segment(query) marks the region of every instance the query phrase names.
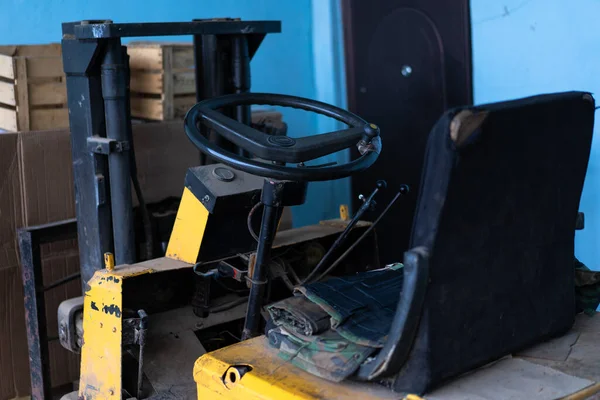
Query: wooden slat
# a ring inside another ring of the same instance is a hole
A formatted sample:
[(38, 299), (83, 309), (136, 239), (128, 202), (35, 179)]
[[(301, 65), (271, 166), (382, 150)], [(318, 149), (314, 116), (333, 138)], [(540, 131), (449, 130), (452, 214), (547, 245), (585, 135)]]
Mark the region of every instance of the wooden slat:
[(162, 57), (162, 48), (142, 47), (138, 48), (134, 47), (128, 47), (127, 51), (130, 57), (130, 69), (132, 70), (137, 69), (152, 70), (161, 71), (163, 66)]
[(0, 54), (0, 76), (6, 78), (10, 79), (14, 79), (15, 78), (15, 74), (13, 64), (13, 58), (9, 56)]
[(131, 111), (132, 117), (144, 119), (155, 120), (163, 120), (163, 116), (162, 101), (160, 98), (150, 98), (138, 97), (132, 96), (130, 101), (131, 105)]
[(9, 108), (1, 107), (0, 105), (0, 129), (2, 129), (11, 132), (17, 132), (17, 114), (15, 110)]
[(51, 44), (37, 45), (10, 45), (0, 46), (0, 54), (3, 54), (11, 56), (23, 56), (28, 57), (32, 56), (37, 57), (41, 57), (56, 56), (60, 57), (62, 54), (61, 47), (60, 43), (49, 43)]
[(16, 71), (15, 90), (16, 92), (18, 131), (30, 131), (30, 115), (29, 92), (28, 84), (29, 66), (26, 58), (22, 57), (13, 57), (14, 69)]
[(174, 95), (189, 94), (195, 94), (196, 90), (195, 85), (195, 77), (193, 69), (192, 71), (182, 71), (173, 73), (173, 91)]
[(14, 83), (8, 82), (0, 81), (0, 103), (7, 104), (7, 105), (16, 106), (15, 90)]
[[(165, 120), (162, 105), (162, 99), (158, 98), (148, 98), (131, 96), (131, 108), (132, 116), (136, 118), (152, 120)], [(180, 119), (184, 117), (187, 112), (196, 102), (195, 95), (188, 95), (184, 96), (176, 96), (174, 100), (174, 115), (173, 119)], [(277, 123), (282, 121), (282, 115), (280, 112), (271, 110), (261, 110), (252, 112), (252, 121), (256, 123), (267, 120), (273, 123)]]
[(173, 54), (173, 60), (172, 67), (174, 70), (181, 69), (194, 69), (194, 61), (193, 46), (169, 46), (172, 50)]
[(67, 102), (66, 86), (64, 82), (49, 82), (45, 83), (41, 83), (29, 84), (29, 104), (32, 106), (45, 105), (66, 104)]
[(163, 91), (163, 72), (148, 72), (140, 70), (133, 70), (131, 74), (130, 84), (130, 88), (131, 92), (154, 94), (161, 94)]
[(170, 120), (174, 118), (174, 92), (173, 88), (174, 84), (173, 80), (173, 70), (174, 54), (173, 47), (163, 47), (163, 90), (162, 97), (163, 119)]
[(69, 127), (69, 116), (67, 108), (54, 108), (52, 109), (34, 109), (30, 110), (31, 130), (39, 130), (62, 129)]
[(64, 76), (63, 66), (62, 62), (62, 58), (58, 57), (38, 57), (34, 58), (26, 58), (27, 62), (27, 68), (28, 78), (41, 78), (60, 77)]

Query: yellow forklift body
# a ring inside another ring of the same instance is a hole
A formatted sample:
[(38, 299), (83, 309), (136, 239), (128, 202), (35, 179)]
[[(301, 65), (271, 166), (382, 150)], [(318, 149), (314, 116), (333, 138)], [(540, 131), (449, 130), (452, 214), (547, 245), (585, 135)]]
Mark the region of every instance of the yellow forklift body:
[(167, 249), (166, 255), (170, 258), (194, 264), (197, 260), (206, 226), (208, 222), (209, 212), (204, 206), (189, 189), (185, 187)]
[(83, 329), (85, 333), (81, 354), (81, 366), (79, 396), (85, 399), (104, 400), (113, 399), (117, 400), (121, 399), (122, 389), (122, 366), (123, 284), (125, 279), (131, 278), (142, 275), (186, 268), (191, 268), (190, 264), (167, 258), (159, 258), (132, 265), (121, 265), (111, 270), (107, 269), (97, 271), (89, 282), (84, 298)]
[[(277, 356), (277, 351), (269, 346), (265, 337), (261, 336), (208, 353), (198, 359), (194, 367), (194, 377), (197, 387), (198, 399), (261, 400), (306, 400), (329, 399), (347, 400), (400, 399), (400, 395), (376, 384), (345, 381), (338, 383), (325, 380), (304, 371)], [(406, 400), (418, 400), (417, 396), (407, 396)]]
[(100, 400), (121, 398), (121, 362), (122, 320), (121, 316), (122, 304), (122, 276), (113, 274), (104, 269), (95, 273), (92, 279), (88, 283), (90, 289), (85, 292), (83, 327), (85, 334), (85, 344), (82, 348), (80, 387), (79, 395), (84, 398), (92, 398)]

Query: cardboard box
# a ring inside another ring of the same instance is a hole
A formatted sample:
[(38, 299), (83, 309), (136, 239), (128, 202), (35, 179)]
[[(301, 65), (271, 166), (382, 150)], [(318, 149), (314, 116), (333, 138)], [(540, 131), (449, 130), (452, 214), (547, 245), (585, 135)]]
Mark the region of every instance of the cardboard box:
[[(71, 157), (70, 137), (68, 130), (0, 133), (0, 400), (5, 400), (28, 395), (30, 390), (27, 339), (26, 339), (21, 271), (18, 262), (18, 249), (15, 232), (17, 228), (53, 222), (75, 217), (74, 196)], [(183, 124), (179, 122), (134, 124), (134, 136), (140, 184), (148, 202), (156, 202), (168, 197), (181, 195), (186, 168), (198, 165), (199, 153), (189, 141), (183, 131)], [(48, 284), (80, 269), (76, 241), (65, 241), (42, 247), (44, 284)], [(57, 340), (50, 342), (51, 382), (55, 386), (66, 384), (78, 378), (79, 364), (78, 357), (63, 349)], [(81, 295), (81, 286), (78, 280), (46, 293), (47, 328), (50, 336), (57, 336), (56, 310), (62, 300)]]

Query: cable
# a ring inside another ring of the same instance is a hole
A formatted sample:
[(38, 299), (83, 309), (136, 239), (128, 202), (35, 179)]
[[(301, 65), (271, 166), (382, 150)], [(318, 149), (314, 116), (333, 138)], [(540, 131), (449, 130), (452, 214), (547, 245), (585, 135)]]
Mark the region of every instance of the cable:
[(254, 240), (258, 242), (259, 241), (259, 237), (258, 236), (255, 232), (252, 226), (252, 218), (254, 214), (257, 210), (262, 204), (263, 203), (259, 201), (256, 205), (253, 206), (248, 215), (247, 220), (247, 227), (249, 232), (254, 239)]
[[(378, 217), (364, 233), (329, 267), (321, 274), (317, 277), (314, 281), (320, 280), (330, 272), (343, 261), (343, 260), (362, 240), (373, 230), (376, 225), (392, 206), (400, 196), (407, 192), (400, 190), (394, 197), (383, 211)], [(307, 280), (302, 284), (307, 283), (311, 283)]]

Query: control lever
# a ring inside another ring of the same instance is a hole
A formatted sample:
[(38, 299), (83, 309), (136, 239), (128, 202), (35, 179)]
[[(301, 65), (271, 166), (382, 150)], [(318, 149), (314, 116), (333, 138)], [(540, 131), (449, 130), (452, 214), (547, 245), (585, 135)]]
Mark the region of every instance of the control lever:
[(357, 212), (348, 224), (344, 230), (338, 237), (314, 269), (300, 284), (310, 283), (311, 279), (321, 270), (323, 266), (327, 264), (336, 251), (345, 241), (353, 228), (365, 212), (374, 206), (374, 197), (381, 189), (385, 189), (387, 185), (386, 181), (382, 180), (377, 180), (376, 187), (370, 195), (366, 199), (362, 194), (358, 198), (363, 201), (363, 203)]
[(388, 204), (386, 207), (368, 229), (364, 231), (362, 235), (340, 256), (322, 273), (314, 280), (318, 280), (325, 276), (337, 267), (345, 258), (364, 238), (368, 236), (378, 223), (385, 215), (393, 205), (399, 197), (408, 194), (410, 190), (408, 185), (402, 184), (394, 197)]

